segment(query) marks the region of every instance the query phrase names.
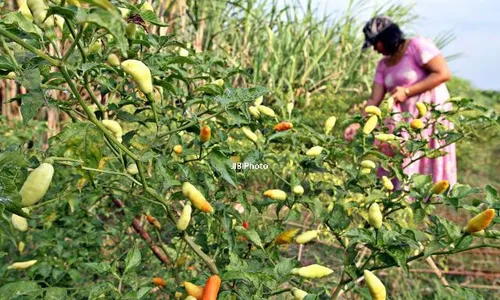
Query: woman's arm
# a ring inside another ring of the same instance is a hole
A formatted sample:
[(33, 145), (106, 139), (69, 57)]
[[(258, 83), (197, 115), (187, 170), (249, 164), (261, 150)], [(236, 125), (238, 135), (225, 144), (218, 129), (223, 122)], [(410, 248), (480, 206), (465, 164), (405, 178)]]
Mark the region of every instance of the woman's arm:
[(384, 97), (385, 93), (386, 93), (385, 89), (383, 85), (377, 83), (373, 83), (372, 87), (372, 91), (370, 99), (366, 101), (367, 102), (363, 105), (361, 113), (365, 116), (364, 109), (367, 105), (368, 106), (372, 105), (379, 106)]
[(442, 55), (438, 55), (431, 60), (423, 66), (430, 74), (423, 80), (409, 87), (409, 93), (408, 97), (413, 97), (411, 96), (417, 95), (432, 89), (436, 87), (442, 83), (446, 82), (450, 80), (452, 76), (445, 59)]

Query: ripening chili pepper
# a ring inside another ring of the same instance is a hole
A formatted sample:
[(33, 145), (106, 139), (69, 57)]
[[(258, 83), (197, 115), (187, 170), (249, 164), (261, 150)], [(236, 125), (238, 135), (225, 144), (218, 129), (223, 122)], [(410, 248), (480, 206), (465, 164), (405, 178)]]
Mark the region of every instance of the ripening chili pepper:
[(243, 221), (242, 226), (246, 229), (250, 228), (249, 227), (249, 225), (247, 221)]
[(139, 173), (137, 165), (134, 163), (127, 165), (127, 169), (126, 169), (129, 174), (134, 175), (135, 175)]
[(54, 27), (54, 20), (53, 16), (47, 18), (47, 15), (49, 7), (45, 0), (27, 0), (27, 5), (33, 16), (34, 23), (41, 27), (45, 29), (48, 29)]
[[(21, 216), (14, 214), (12, 214), (11, 218), (11, 222), (14, 228), (22, 232), (24, 232), (28, 230), (28, 224), (27, 219)], [(29, 209), (27, 208), (22, 208), (23, 211), (27, 214), (29, 214)]]
[(486, 236), (485, 235), (485, 231), (484, 229), (473, 233), (472, 234), (473, 236), (482, 237)]
[(330, 116), (326, 121), (324, 126), (325, 128), (325, 134), (328, 135), (334, 127), (336, 123), (337, 119), (335, 116)]
[(417, 109), (419, 113), (419, 118), (423, 117), (427, 113), (427, 109), (426, 105), (422, 102), (417, 102), (416, 105)]
[(300, 185), (295, 185), (292, 189), (292, 191), (294, 194), (299, 196), (303, 194), (304, 192), (304, 188)]
[(186, 230), (187, 226), (188, 227), (191, 217), (192, 210), (191, 203), (186, 203), (184, 207), (183, 208), (181, 215), (177, 223), (177, 229), (181, 231)]
[(493, 209), (487, 209), (469, 220), (467, 227), (465, 228), (465, 232), (469, 233), (473, 233), (478, 232), (487, 228), (495, 216), (495, 210)]
[(111, 120), (103, 120), (101, 121), (104, 127), (110, 131), (119, 142), (122, 142), (122, 130), (121, 126), (117, 121)]
[(263, 103), (263, 96), (259, 96), (259, 97), (255, 99), (254, 104), (256, 107), (257, 107)]
[(387, 99), (382, 101), (379, 106), (382, 110), (384, 110), (388, 112), (391, 112), (394, 105), (394, 99), (391, 97), (390, 97)]
[(21, 256), (25, 248), (25, 243), (21, 241), (19, 241), (18, 246), (18, 250), (20, 254)]
[(151, 4), (147, 1), (145, 1), (143, 5), (140, 7), (140, 11), (144, 12), (149, 11), (155, 12), (154, 11), (154, 10)]
[(294, 108), (294, 102), (291, 102), (287, 103), (287, 110), (289, 118), (291, 117), (292, 112)]
[(221, 278), (217, 275), (213, 275), (208, 278), (204, 288), (202, 300), (217, 300), (217, 298), (219, 291), (221, 283)]
[(245, 126), (241, 128), (246, 137), (250, 140), (255, 143), (257, 143), (258, 139), (257, 135), (253, 132), (252, 133), (251, 129)]
[(210, 83), (216, 85), (220, 87), (223, 87), (224, 83), (224, 80), (222, 79), (218, 79)]
[(382, 225), (383, 220), (383, 216), (380, 209), (379, 205), (375, 202), (370, 206), (369, 210), (369, 214), (368, 220), (370, 225), (375, 228), (377, 229), (381, 227)]
[(382, 176), (382, 183), (385, 189), (389, 191), (392, 191), (394, 188), (394, 186), (390, 179), (386, 176)]
[(183, 149), (182, 145), (177, 145), (173, 147), (173, 151), (177, 154), (181, 154), (183, 150)]
[(376, 168), (376, 164), (373, 161), (369, 160), (364, 160), (359, 164), (363, 167), (366, 168), (374, 169)]
[(189, 295), (193, 297), (198, 300), (201, 300), (203, 297), (204, 287), (196, 285), (192, 283), (185, 281), (183, 285)]
[(116, 66), (114, 67), (120, 66), (120, 61), (117, 55), (113, 53), (112, 53), (108, 55), (107, 62), (112, 66)]
[(152, 283), (157, 286), (165, 287), (166, 285), (166, 281), (162, 278), (158, 277), (154, 277), (152, 280)]
[(375, 115), (379, 117), (381, 116), (381, 111), (377, 106), (371, 105), (366, 107), (365, 108), (365, 113), (368, 115)]
[(375, 134), (375, 139), (376, 139), (383, 142), (392, 141), (397, 139), (397, 137), (393, 134), (377, 134), (376, 136)]
[(19, 7), (18, 11), (27, 19), (30, 21), (33, 21), (33, 16), (25, 0), (19, 0), (18, 3)]
[(258, 119), (260, 116), (260, 112), (256, 106), (251, 106), (248, 108), (251, 115), (256, 119)]
[(275, 240), (275, 244), (279, 245), (283, 244), (287, 244), (291, 243), (296, 234), (299, 232), (299, 229), (289, 229), (291, 230), (287, 230), (278, 235), (278, 236)]
[(72, 5), (77, 7), (81, 7), (81, 4), (79, 0), (68, 0), (67, 3), (68, 5)]
[(95, 54), (99, 52), (101, 48), (101, 44), (99, 40), (96, 41), (90, 45), (88, 52), (90, 54)]
[(36, 264), (37, 260), (32, 260), (28, 261), (22, 262), (17, 262), (12, 264), (7, 267), (7, 269), (25, 269), (30, 267)]
[(11, 80), (16, 78), (16, 76), (17, 76), (15, 72), (9, 72), (6, 76), (7, 79), (11, 79)]
[(272, 190), (267, 190), (262, 194), (274, 200), (286, 200), (287, 196), (287, 195), (284, 191), (277, 189), (270, 189)]
[(365, 281), (367, 285), (371, 296), (373, 300), (385, 300), (386, 298), (386, 291), (385, 287), (378, 277), (376, 277), (373, 273), (368, 270), (364, 270), (364, 275)]
[(334, 271), (331, 269), (317, 264), (313, 264), (308, 266), (299, 268), (294, 268), (291, 270), (291, 274), (306, 278), (320, 278), (331, 274)]
[(324, 148), (320, 146), (312, 146), (305, 154), (308, 156), (316, 156), (320, 155)]
[(149, 68), (142, 61), (130, 59), (122, 62), (121, 66), (125, 73), (129, 74), (133, 79), (138, 86), (141, 91), (145, 94), (149, 94), (153, 92), (153, 88), (151, 72)]
[(197, 188), (188, 182), (184, 182), (182, 189), (183, 195), (189, 199), (194, 207), (204, 212), (211, 213), (215, 212), (214, 211), (214, 210), (210, 204)]
[(211, 128), (207, 125), (206, 125), (202, 127), (200, 133), (200, 140), (203, 142), (208, 142), (206, 141), (210, 140), (211, 134)]
[(430, 193), (433, 194), (439, 195), (446, 191), (449, 188), (449, 184), (448, 180), (442, 180), (435, 183), (430, 190)]
[(370, 168), (362, 168), (361, 170), (361, 174), (366, 175), (366, 174), (370, 174), (372, 169)]
[(363, 133), (366, 135), (370, 134), (376, 127), (378, 123), (378, 118), (376, 115), (372, 115), (367, 121), (364, 126), (363, 129)]
[(294, 296), (294, 300), (303, 300), (308, 294), (308, 293), (300, 289), (294, 287), (294, 288), (291, 289), (292, 295)]
[(318, 230), (312, 230), (304, 232), (303, 233), (299, 235), (295, 238), (295, 242), (299, 244), (304, 244), (309, 242), (316, 238), (318, 235)]
[(274, 130), (277, 131), (285, 131), (290, 129), (293, 128), (293, 124), (290, 122), (280, 122), (274, 126)]
[(125, 29), (126, 29), (126, 34), (129, 40), (131, 40), (135, 39), (135, 36), (137, 31), (137, 27), (135, 23), (128, 23)]
[(183, 300), (201, 300), (197, 298), (190, 295), (189, 295)]
[(256, 108), (258, 108), (259, 112), (270, 117), (276, 117), (276, 115), (273, 109), (263, 105), (260, 105)]
[(31, 206), (38, 202), (46, 193), (51, 183), (54, 172), (54, 169), (52, 165), (48, 163), (43, 163), (31, 172), (24, 183), (19, 192), (21, 196), (22, 200), (21, 205), (24, 207)]
[(418, 119), (414, 119), (410, 124), (410, 127), (415, 130), (421, 130), (424, 126), (424, 124), (422, 120)]
[(161, 230), (161, 224), (155, 217), (150, 215), (146, 215), (146, 218), (149, 224), (153, 225), (156, 229)]

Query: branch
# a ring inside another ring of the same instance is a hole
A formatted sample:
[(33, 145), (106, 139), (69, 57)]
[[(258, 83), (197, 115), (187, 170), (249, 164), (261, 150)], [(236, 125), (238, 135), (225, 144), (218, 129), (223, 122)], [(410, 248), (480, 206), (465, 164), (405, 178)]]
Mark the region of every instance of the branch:
[(3, 28), (0, 27), (0, 35), (4, 36), (12, 40), (26, 49), (30, 51), (36, 55), (46, 60), (51, 64), (58, 67), (61, 66), (61, 61), (50, 56), (29, 44), (20, 38), (14, 35)]
[(197, 255), (203, 260), (210, 270), (211, 270), (212, 274), (217, 274), (219, 273), (217, 268), (213, 260), (200, 249), (198, 245), (196, 245), (188, 235), (184, 232), (183, 232), (181, 236), (181, 237)]
[[(140, 222), (139, 217), (135, 217), (132, 222), (132, 226), (135, 230), (148, 245), (151, 250), (154, 254), (164, 265), (168, 267), (171, 262), (166, 255), (158, 246), (154, 245), (153, 241), (147, 231), (141, 226)], [(120, 208), (124, 208), (123, 202), (117, 198), (111, 197), (116, 207)]]

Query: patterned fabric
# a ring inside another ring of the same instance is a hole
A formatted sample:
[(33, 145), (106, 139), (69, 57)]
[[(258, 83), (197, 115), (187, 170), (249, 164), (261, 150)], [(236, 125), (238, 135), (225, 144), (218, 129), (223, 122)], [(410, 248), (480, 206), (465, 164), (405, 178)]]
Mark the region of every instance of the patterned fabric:
[[(410, 40), (408, 47), (405, 54), (398, 64), (391, 66), (386, 65), (386, 58), (381, 59), (378, 64), (374, 80), (374, 82), (383, 85), (387, 93), (390, 92), (397, 86), (408, 87), (424, 79), (428, 74), (423, 65), (427, 63), (433, 58), (441, 52), (432, 41), (423, 38), (417, 37)], [(446, 155), (434, 159), (428, 158), (424, 158), (411, 164), (404, 170), (407, 175), (411, 175), (416, 173), (432, 175), (434, 181), (443, 180), (448, 180), (453, 186), (457, 181), (456, 151), (455, 144), (451, 144), (440, 150), (447, 152)], [(452, 103), (444, 103), (451, 97), (445, 84), (444, 83), (431, 90), (409, 98), (403, 102), (395, 104), (393, 110), (396, 112), (408, 112), (416, 118), (418, 117), (418, 111), (415, 105), (418, 102), (426, 102), (434, 105), (438, 105), (437, 109), (447, 111), (452, 108)], [(392, 132), (395, 127), (395, 123), (402, 120), (402, 116), (398, 114), (391, 119), (384, 120)], [(428, 138), (435, 129), (433, 126), (422, 132), (423, 138)], [(439, 123), (451, 129), (455, 126), (453, 123), (443, 119)], [(431, 138), (430, 143), (431, 148), (435, 149), (441, 146), (437, 140)], [(386, 175), (386, 171), (382, 169), (379, 172), (379, 176)], [(421, 118), (426, 124), (426, 119), (430, 114), (428, 111), (428, 115)], [(412, 158), (407, 158), (404, 163), (405, 166)], [(382, 152), (390, 151), (390, 149), (382, 148)], [(418, 157), (422, 153), (418, 153), (413, 157)], [(408, 134), (404, 134), (405, 139), (409, 137)]]
[(394, 24), (387, 16), (380, 15), (373, 18), (369, 21), (368, 21), (363, 29), (363, 32), (365, 36), (365, 42), (363, 45), (362, 49), (364, 50), (371, 46), (375, 40), (375, 39), (379, 33), (380, 35), (380, 33), (391, 25)]

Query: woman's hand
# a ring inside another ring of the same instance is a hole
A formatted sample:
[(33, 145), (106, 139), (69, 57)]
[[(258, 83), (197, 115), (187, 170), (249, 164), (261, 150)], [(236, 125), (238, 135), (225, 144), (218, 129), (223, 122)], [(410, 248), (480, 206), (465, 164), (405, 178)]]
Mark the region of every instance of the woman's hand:
[(391, 93), (391, 95), (394, 99), (397, 102), (401, 102), (405, 101), (408, 97), (406, 93), (405, 92), (405, 87), (404, 87), (399, 86), (395, 87)]
[(361, 125), (358, 123), (354, 123), (350, 125), (346, 128), (346, 129), (344, 133), (344, 138), (349, 141), (353, 141), (352, 140), (357, 131), (360, 127)]

